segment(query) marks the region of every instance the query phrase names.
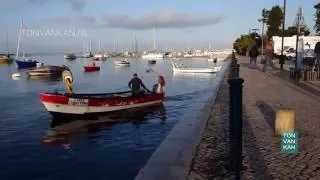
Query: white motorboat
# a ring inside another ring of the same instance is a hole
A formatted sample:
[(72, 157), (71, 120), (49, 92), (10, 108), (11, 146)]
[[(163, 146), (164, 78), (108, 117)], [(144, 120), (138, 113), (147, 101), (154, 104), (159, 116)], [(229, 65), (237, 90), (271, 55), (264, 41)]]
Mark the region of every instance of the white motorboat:
[(95, 60), (106, 60), (105, 56), (102, 54), (95, 54), (93, 58)]
[(64, 59), (73, 60), (77, 59), (76, 58), (76, 55), (72, 53), (68, 53), (70, 54), (66, 54), (64, 55)]
[(183, 57), (188, 58), (190, 58), (194, 56), (191, 54), (184, 54)]
[(124, 59), (125, 60), (118, 61), (114, 61), (114, 64), (118, 66), (130, 66), (130, 62), (128, 60)]
[(157, 59), (163, 59), (164, 57), (165, 56), (161, 53), (150, 53), (152, 52), (145, 54), (147, 55), (142, 55), (142, 59), (152, 60)]
[(216, 73), (220, 71), (221, 67), (222, 66), (218, 66), (210, 68), (192, 68), (182, 67), (182, 65), (179, 65), (173, 62), (172, 61), (173, 71), (173, 72), (177, 72), (190, 73)]

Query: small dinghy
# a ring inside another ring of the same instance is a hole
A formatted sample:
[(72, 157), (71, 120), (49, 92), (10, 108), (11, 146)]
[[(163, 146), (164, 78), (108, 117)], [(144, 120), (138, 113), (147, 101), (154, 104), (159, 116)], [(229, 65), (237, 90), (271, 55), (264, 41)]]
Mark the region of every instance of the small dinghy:
[(84, 72), (89, 72), (100, 71), (100, 66), (96, 66), (95, 62), (93, 62), (93, 64), (88, 66), (84, 66)]
[(40, 100), (46, 108), (48, 112), (50, 112), (54, 119), (66, 119), (87, 118), (97, 117), (98, 114), (118, 111), (128, 109), (147, 107), (149, 106), (158, 105), (162, 103), (165, 95), (164, 91), (165, 81), (163, 76), (159, 76), (158, 82), (154, 87), (152, 92), (144, 93), (140, 95), (136, 96), (132, 96), (131, 91), (119, 92), (106, 93), (92, 94), (83, 94), (73, 93), (73, 88), (72, 84), (73, 80), (72, 75), (70, 71), (63, 71), (63, 80), (67, 90), (67, 93), (51, 92), (44, 93), (40, 93)]
[(210, 68), (191, 68), (183, 67), (180, 65), (175, 64), (177, 63), (172, 62), (173, 70), (175, 72), (192, 73), (216, 73), (220, 71), (221, 67), (222, 66), (218, 66)]
[(63, 65), (64, 66), (57, 66), (49, 65), (47, 66), (41, 66), (37, 68), (30, 70), (26, 72), (28, 76), (61, 76), (62, 72), (65, 70), (69, 70), (69, 68), (68, 67)]
[(85, 72), (89, 72), (100, 71), (100, 66), (84, 66), (84, 70)]
[(9, 56), (11, 55), (4, 55), (0, 56), (0, 64), (8, 64), (12, 63), (13, 59)]
[(156, 60), (148, 60), (148, 64), (156, 64)]
[(114, 61), (114, 64), (118, 66), (130, 66), (130, 62), (128, 60), (124, 59), (125, 60), (118, 61)]
[(64, 59), (71, 60), (75, 60), (77, 58), (75, 54), (71, 53), (67, 54), (65, 54), (64, 57)]

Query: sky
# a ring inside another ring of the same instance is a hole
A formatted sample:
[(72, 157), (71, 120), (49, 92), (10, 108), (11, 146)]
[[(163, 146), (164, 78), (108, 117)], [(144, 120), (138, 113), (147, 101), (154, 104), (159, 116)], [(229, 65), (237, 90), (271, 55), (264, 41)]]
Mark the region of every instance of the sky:
[[(0, 52), (7, 51), (6, 38), (8, 34), (9, 50), (15, 53), (20, 27), (21, 19), (23, 19), (23, 26), (26, 30), (23, 43), (26, 52), (67, 52), (74, 51), (81, 52), (84, 48), (84, 42), (91, 40), (93, 50), (98, 50), (98, 43), (99, 39), (103, 51), (113, 50), (114, 46), (119, 50), (133, 50), (135, 38), (139, 50), (148, 50), (153, 49), (153, 26), (155, 30), (156, 48), (164, 50), (191, 48), (197, 49), (208, 48), (210, 41), (211, 49), (232, 48), (233, 41), (241, 34), (248, 33), (250, 29), (258, 28), (260, 33), (262, 25), (258, 22), (263, 8), (269, 9), (275, 5), (283, 6), (283, 0), (1, 0), (0, 13), (1, 30), (0, 35)], [(317, 0), (287, 0), (286, 17), (286, 26), (293, 24), (298, 7), (302, 7), (305, 21), (309, 28), (313, 30), (315, 9), (313, 7)], [(69, 35), (59, 36), (37, 36), (30, 33), (38, 30), (56, 32), (74, 31), (81, 32), (74, 36)]]

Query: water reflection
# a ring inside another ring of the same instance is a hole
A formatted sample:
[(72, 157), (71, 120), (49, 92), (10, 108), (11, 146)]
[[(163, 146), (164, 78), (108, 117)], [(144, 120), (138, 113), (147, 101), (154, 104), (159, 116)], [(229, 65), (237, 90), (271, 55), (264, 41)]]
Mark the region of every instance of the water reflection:
[(144, 109), (126, 110), (119, 112), (115, 112), (104, 115), (99, 116), (95, 119), (89, 120), (81, 120), (83, 119), (75, 120), (53, 120), (50, 124), (49, 129), (43, 139), (43, 143), (47, 144), (51, 144), (60, 145), (67, 149), (71, 148), (72, 140), (75, 135), (79, 134), (88, 136), (96, 134), (101, 131), (110, 129), (113, 125), (118, 124), (131, 122), (138, 131), (140, 126), (149, 122), (154, 121), (163, 125), (167, 119), (166, 114), (166, 110), (163, 104), (151, 107), (149, 107)]

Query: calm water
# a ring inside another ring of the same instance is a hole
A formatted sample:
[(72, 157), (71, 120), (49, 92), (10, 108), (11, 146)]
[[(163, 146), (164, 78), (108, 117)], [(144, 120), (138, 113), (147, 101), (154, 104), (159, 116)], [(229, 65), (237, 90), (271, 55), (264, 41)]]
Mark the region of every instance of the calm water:
[[(163, 106), (155, 107), (137, 111), (126, 111), (105, 116), (96, 121), (89, 121), (79, 120), (75, 121), (55, 122), (39, 100), (39, 93), (44, 91), (65, 90), (62, 82), (58, 80), (40, 79), (27, 79), (21, 71), (16, 70), (16, 64), (0, 65), (0, 175), (1, 179), (76, 179), (133, 179), (144, 165), (148, 159), (184, 113), (191, 106), (201, 106), (205, 104), (193, 104), (193, 100), (201, 96), (211, 96), (216, 75), (189, 75), (173, 74), (169, 60), (159, 61), (152, 67), (155, 71), (165, 76), (166, 82), (166, 96)], [(87, 64), (87, 60), (79, 59), (72, 61), (64, 60), (62, 55), (40, 57), (45, 64), (60, 65), (65, 64), (71, 68), (74, 78), (74, 87), (76, 92), (104, 92), (128, 90), (127, 85), (133, 73), (137, 72), (144, 82), (150, 89), (157, 79), (157, 74), (145, 72), (148, 66), (145, 60), (131, 60), (131, 67), (116, 68), (111, 59), (101, 63), (101, 72), (83, 73), (83, 65)], [(184, 64), (196, 67), (207, 67), (209, 63), (205, 60), (190, 60), (184, 60)], [(18, 80), (12, 80), (11, 74), (15, 72), (20, 72), (23, 76)], [(117, 121), (118, 123), (108, 123), (108, 121)]]

